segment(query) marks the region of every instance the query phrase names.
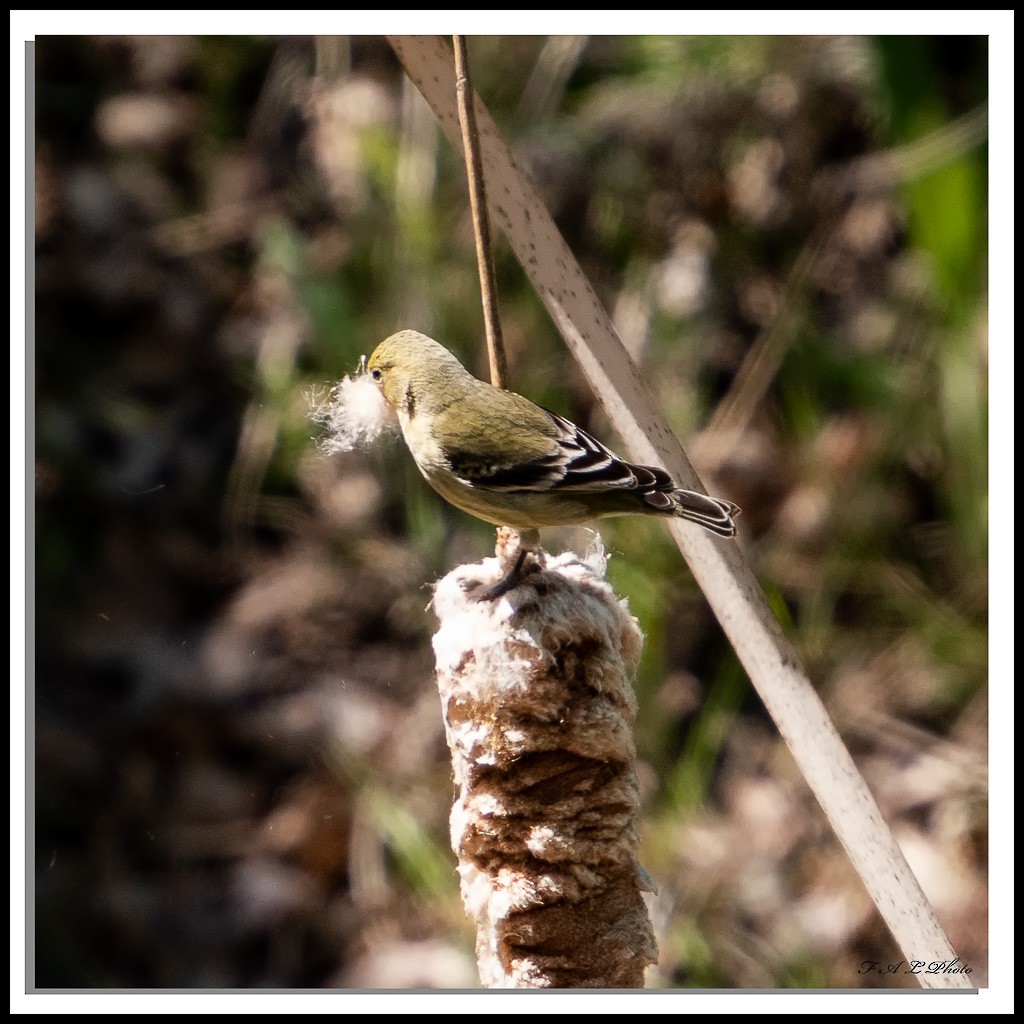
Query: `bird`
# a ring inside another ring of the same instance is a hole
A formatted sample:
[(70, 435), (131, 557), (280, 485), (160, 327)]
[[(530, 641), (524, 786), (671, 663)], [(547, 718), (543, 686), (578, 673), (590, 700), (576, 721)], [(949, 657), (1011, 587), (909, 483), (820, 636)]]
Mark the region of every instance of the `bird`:
[(366, 364), (366, 370), (397, 417), (405, 443), (425, 480), (452, 505), (491, 524), (518, 529), (525, 540), (516, 566), (521, 567), (525, 550), (538, 545), (536, 531), (544, 527), (584, 523), (604, 517), (634, 514), (685, 519), (727, 539), (735, 536), (739, 507), (734, 503), (680, 487), (663, 468), (628, 463), (574, 423), (516, 393), (496, 387), (473, 376), (448, 349), (422, 333), (409, 329), (396, 332), (377, 345)]

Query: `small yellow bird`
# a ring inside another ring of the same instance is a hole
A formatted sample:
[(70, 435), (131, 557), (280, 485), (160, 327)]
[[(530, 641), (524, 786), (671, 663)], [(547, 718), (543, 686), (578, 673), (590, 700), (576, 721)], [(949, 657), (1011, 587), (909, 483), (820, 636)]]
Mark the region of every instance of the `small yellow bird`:
[(384, 340), (371, 355), (366, 368), (397, 415), (404, 438), (422, 475), (440, 495), (457, 507), (492, 524), (528, 531), (548, 526), (582, 523), (608, 516), (640, 514), (687, 519), (723, 537), (735, 536), (738, 505), (679, 487), (664, 469), (627, 463), (576, 425), (518, 395), (476, 379), (441, 345), (417, 331), (403, 330)]

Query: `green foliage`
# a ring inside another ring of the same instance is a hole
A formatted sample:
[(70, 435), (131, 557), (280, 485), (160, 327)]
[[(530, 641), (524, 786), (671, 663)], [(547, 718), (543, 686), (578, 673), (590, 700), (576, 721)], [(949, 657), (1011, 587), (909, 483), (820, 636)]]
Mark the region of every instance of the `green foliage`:
[(724, 744), (746, 694), (748, 683), (735, 658), (723, 661), (716, 677), (704, 697), (692, 723), (682, 750), (665, 783), (665, 799), (672, 816), (684, 819), (698, 813), (708, 802), (710, 785)]

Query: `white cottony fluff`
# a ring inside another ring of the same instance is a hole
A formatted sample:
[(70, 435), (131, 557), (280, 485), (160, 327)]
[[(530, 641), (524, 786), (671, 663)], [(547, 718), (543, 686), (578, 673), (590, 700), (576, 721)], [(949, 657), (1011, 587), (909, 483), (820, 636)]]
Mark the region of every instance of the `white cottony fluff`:
[(370, 377), (364, 374), (358, 374), (354, 377), (346, 376), (324, 396), (320, 393), (312, 392), (308, 395), (311, 419), (327, 428), (327, 433), (318, 443), (320, 450), (327, 454), (336, 454), (372, 444), (382, 433), (397, 429), (397, 420), (387, 404), (380, 389)]

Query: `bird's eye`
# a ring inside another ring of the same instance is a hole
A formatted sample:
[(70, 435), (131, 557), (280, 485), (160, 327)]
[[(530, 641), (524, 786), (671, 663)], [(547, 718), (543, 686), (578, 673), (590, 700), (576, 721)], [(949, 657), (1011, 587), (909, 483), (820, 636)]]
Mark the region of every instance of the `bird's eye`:
[(380, 381), (382, 376), (381, 368), (373, 368), (370, 372), (370, 374), (375, 381)]

